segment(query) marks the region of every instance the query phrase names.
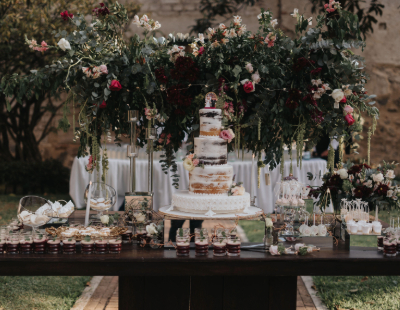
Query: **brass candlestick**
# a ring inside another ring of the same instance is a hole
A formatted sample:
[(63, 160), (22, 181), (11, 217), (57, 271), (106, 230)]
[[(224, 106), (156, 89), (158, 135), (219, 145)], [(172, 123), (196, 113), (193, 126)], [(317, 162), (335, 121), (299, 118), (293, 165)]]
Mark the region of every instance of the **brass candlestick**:
[(139, 147), (136, 144), (136, 123), (138, 120), (139, 115), (139, 111), (137, 110), (129, 110), (128, 113), (128, 120), (127, 120), (130, 124), (130, 145), (127, 146), (127, 156), (130, 160), (130, 168), (129, 189), (129, 193), (134, 194), (136, 190), (136, 182), (135, 178), (136, 170), (136, 159), (138, 156), (139, 151)]
[(154, 128), (146, 128), (146, 136), (148, 148), (148, 192), (151, 193), (153, 192), (153, 154), (154, 150), (153, 145), (153, 141), (157, 139), (156, 133), (156, 129)]

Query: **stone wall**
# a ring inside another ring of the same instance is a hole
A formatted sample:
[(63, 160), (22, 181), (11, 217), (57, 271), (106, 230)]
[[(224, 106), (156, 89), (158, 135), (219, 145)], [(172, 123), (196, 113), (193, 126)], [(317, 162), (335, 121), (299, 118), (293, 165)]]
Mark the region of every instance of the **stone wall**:
[[(400, 120), (399, 116), (400, 102), (400, 54), (397, 50), (400, 46), (397, 36), (400, 31), (400, 20), (398, 16), (399, 11), (397, 1), (384, 0), (380, 1), (385, 5), (383, 16), (378, 18), (378, 23), (375, 27), (374, 33), (367, 37), (367, 47), (363, 53), (359, 50), (355, 51), (365, 56), (367, 63), (367, 70), (370, 76), (370, 80), (367, 86), (368, 93), (377, 95), (377, 107), (381, 110), (381, 115), (376, 132), (372, 139), (371, 158), (373, 162), (400, 160)], [(163, 35), (180, 32), (184, 33), (189, 32), (189, 27), (194, 24), (196, 19), (201, 17), (199, 10), (199, 0), (139, 0), (142, 4), (141, 14), (146, 13), (160, 22)], [(245, 8), (239, 13), (248, 29), (254, 31), (258, 29), (257, 15), (260, 8), (271, 9), (275, 17), (280, 22), (279, 26), (287, 33), (293, 35), (295, 20), (290, 16), (294, 8), (298, 8), (300, 13), (305, 12), (306, 16), (311, 16), (311, 5), (309, 0), (276, 0), (268, 1), (264, 0), (258, 6)], [(51, 157), (59, 158), (67, 166), (71, 166), (73, 158), (76, 154), (78, 145), (72, 142), (73, 137), (72, 130), (68, 133), (50, 134), (46, 140), (42, 143), (41, 148), (44, 158)], [(366, 132), (371, 123), (371, 119), (365, 119), (364, 140), (360, 142), (359, 154), (352, 157), (366, 158)], [(140, 29), (133, 25), (129, 28), (130, 34), (140, 33)], [(57, 125), (57, 119), (53, 123)]]

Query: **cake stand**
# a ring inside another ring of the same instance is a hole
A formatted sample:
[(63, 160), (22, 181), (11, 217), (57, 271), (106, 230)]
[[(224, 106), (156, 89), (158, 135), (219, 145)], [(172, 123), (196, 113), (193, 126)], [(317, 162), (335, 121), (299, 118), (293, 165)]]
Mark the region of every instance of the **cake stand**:
[(190, 213), (179, 211), (173, 211), (175, 210), (169, 211), (168, 209), (172, 206), (168, 205), (163, 207), (159, 209), (159, 213), (166, 216), (170, 219), (204, 220), (209, 220), (213, 219), (222, 220), (234, 220), (238, 219), (241, 220), (257, 218), (263, 214), (263, 210), (257, 207), (249, 206), (246, 213), (224, 213), (216, 214), (211, 216), (207, 216), (202, 213)]

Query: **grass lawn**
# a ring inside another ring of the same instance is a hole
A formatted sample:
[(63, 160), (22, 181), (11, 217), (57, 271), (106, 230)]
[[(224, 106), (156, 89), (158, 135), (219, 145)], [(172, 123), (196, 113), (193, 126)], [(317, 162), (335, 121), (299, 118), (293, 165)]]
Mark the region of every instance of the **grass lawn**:
[(263, 240), (265, 229), (265, 225), (264, 221), (248, 220), (241, 220), (240, 219), (239, 224), (241, 226), (249, 240), (249, 242), (263, 242)]
[[(0, 278), (0, 310), (4, 309), (11, 310), (15, 309), (22, 310), (20, 309), (63, 310), (70, 309), (81, 294), (91, 277), (87, 276), (71, 277), (60, 276), (38, 277), (16, 277), (4, 276)], [(12, 218), (17, 217), (17, 210), (19, 201), (22, 196), (8, 195), (0, 195), (0, 225), (6, 225)], [(69, 195), (46, 195), (45, 198), (51, 201), (60, 200), (70, 200)]]
[(346, 309), (373, 310), (396, 310), (400, 309), (400, 277), (396, 276), (373, 276), (369, 277), (357, 276), (339, 276), (335, 277), (329, 276), (312, 277), (317, 288), (318, 294), (330, 310)]

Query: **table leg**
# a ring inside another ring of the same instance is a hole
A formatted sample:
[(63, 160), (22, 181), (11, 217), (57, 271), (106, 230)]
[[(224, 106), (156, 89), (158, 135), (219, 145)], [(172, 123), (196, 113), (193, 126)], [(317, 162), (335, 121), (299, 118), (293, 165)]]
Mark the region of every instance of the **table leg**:
[(284, 309), (291, 310), (291, 309), (296, 310), (297, 285), (297, 276), (277, 276), (275, 277), (268, 277), (269, 286), (268, 293), (268, 303), (269, 305), (268, 310), (280, 310)]

